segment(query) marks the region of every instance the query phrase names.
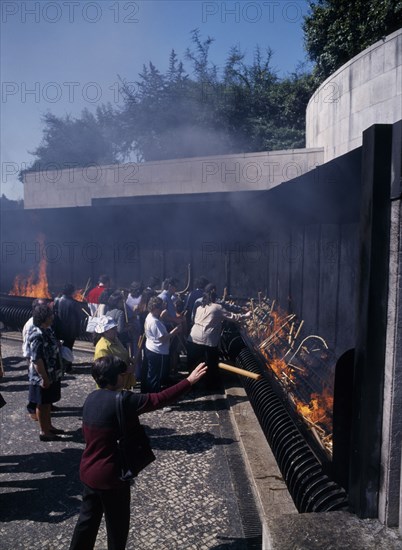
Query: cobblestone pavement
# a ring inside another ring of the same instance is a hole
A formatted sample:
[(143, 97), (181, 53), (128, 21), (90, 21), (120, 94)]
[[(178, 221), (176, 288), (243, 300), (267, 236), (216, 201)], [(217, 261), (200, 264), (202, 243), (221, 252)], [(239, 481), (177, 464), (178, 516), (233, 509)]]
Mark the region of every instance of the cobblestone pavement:
[[(243, 520), (244, 513), (254, 513), (252, 493), (241, 461), (239, 447), (233, 432), (224, 395), (204, 396), (199, 389), (189, 394), (169, 412), (156, 411), (142, 416), (142, 423), (146, 426), (157, 460), (141, 473), (132, 489), (132, 508), (130, 531), (127, 548), (162, 550), (242, 550), (261, 547), (259, 534), (249, 534)], [(0, 411), (0, 548), (6, 550), (28, 549), (52, 550), (68, 548), (80, 505), (81, 485), (78, 476), (78, 466), (83, 447), (81, 431), (81, 408), (86, 395), (96, 387), (89, 373), (90, 354), (77, 352), (74, 373), (66, 376), (62, 385), (62, 398), (58, 405), (61, 409), (53, 413), (54, 425), (69, 431), (61, 442), (39, 442), (38, 424), (27, 416), (26, 407), (28, 386), (25, 361), (20, 357), (20, 343), (2, 339), (2, 349), (6, 375), (0, 382), (0, 390), (7, 403)], [(95, 549), (107, 549), (105, 528), (102, 522)]]

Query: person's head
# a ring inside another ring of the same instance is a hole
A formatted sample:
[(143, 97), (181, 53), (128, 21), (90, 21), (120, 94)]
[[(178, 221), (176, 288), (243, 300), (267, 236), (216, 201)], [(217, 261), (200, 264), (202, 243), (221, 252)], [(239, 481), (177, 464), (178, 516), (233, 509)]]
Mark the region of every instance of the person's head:
[(205, 287), (203, 295), (202, 304), (203, 306), (208, 305), (215, 302), (217, 296), (216, 291), (216, 287), (214, 284), (210, 283)]
[(199, 289), (204, 290), (207, 285), (209, 284), (209, 282), (207, 278), (203, 276), (202, 276), (195, 278), (194, 285), (196, 289)]
[(34, 308), (40, 305), (46, 305), (47, 303), (48, 302), (44, 299), (39, 298), (35, 299), (34, 299), (32, 303), (32, 310), (34, 310)]
[(154, 296), (149, 299), (148, 306), (148, 311), (153, 315), (159, 317), (164, 308), (164, 303), (162, 299), (157, 296)]
[(99, 304), (104, 304), (104, 305), (108, 304), (108, 301), (111, 295), (113, 294), (114, 290), (114, 289), (109, 288), (105, 288), (99, 297)]
[(46, 328), (51, 326), (54, 317), (53, 312), (46, 304), (38, 304), (33, 310), (33, 324), (38, 327)]
[(181, 298), (177, 299), (174, 305), (175, 305), (175, 309), (178, 314), (181, 314), (184, 310), (184, 302)]
[(99, 284), (100, 284), (106, 287), (110, 286), (110, 278), (108, 275), (104, 274), (103, 274), (99, 276)]
[(119, 376), (125, 374), (127, 370), (127, 364), (116, 356), (109, 355), (95, 360), (91, 370), (91, 373), (95, 381), (100, 388), (105, 388), (109, 386), (115, 388), (122, 387), (124, 381), (119, 382)]
[(108, 308), (111, 310), (114, 309), (119, 309), (123, 310), (124, 307), (123, 302), (124, 298), (122, 292), (119, 290), (115, 290), (109, 297), (107, 301)]
[(148, 286), (149, 288), (154, 290), (159, 289), (160, 289), (161, 285), (160, 279), (158, 277), (152, 276), (149, 281)]
[(97, 325), (95, 327), (95, 333), (100, 335), (110, 341), (114, 341), (117, 336), (117, 323), (111, 317), (105, 316), (101, 316), (98, 321)]
[(74, 285), (70, 283), (66, 283), (62, 290), (62, 294), (66, 296), (72, 296), (75, 290), (75, 289)]
[(139, 306), (139, 311), (143, 313), (143, 312), (148, 311), (148, 307), (149, 301), (152, 297), (156, 296), (156, 292), (149, 288), (145, 288), (141, 294), (141, 298)]
[(167, 290), (170, 294), (174, 294), (176, 292), (177, 286), (177, 279), (173, 278), (174, 277), (168, 277), (170, 278), (166, 278), (163, 283), (163, 290)]
[(135, 298), (138, 298), (141, 294), (143, 290), (143, 285), (141, 282), (133, 281), (130, 286), (129, 291), (131, 296)]

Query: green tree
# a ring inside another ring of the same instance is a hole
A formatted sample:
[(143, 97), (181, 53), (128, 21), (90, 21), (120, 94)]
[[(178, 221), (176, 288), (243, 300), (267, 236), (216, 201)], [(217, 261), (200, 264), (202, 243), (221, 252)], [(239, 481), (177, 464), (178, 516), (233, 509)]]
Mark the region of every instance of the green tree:
[(257, 46), (252, 64), (245, 63), (245, 56), (237, 46), (230, 50), (221, 78), (216, 67), (209, 60), (209, 51), (213, 41), (210, 37), (203, 41), (196, 29), (192, 34), (192, 47), (186, 51), (186, 60), (190, 63), (191, 75), (186, 74), (175, 53), (171, 52), (168, 72), (164, 76), (151, 63), (143, 69), (135, 90), (123, 86), (125, 101), (122, 116), (125, 126), (125, 153), (132, 149), (141, 160), (155, 160), (184, 157), (304, 147), (304, 114), (307, 103), (313, 91), (313, 79), (301, 70), (281, 80), (271, 66), (272, 52), (269, 48), (264, 53)]
[(233, 149), (232, 137), (228, 134), (219, 98), (220, 88), (216, 68), (210, 64), (208, 56), (209, 47), (213, 40), (209, 38), (202, 43), (197, 30), (192, 32), (193, 49), (187, 49), (186, 59), (191, 63), (192, 77), (185, 72), (183, 63), (179, 62), (173, 50), (170, 55), (168, 72), (162, 75), (152, 63), (144, 66), (134, 89), (123, 83), (123, 93), (125, 104), (121, 114), (124, 126), (124, 137), (125, 154), (132, 150), (140, 160), (157, 160), (225, 153)]
[(90, 164), (110, 164), (135, 157), (139, 161), (146, 161), (304, 147), (305, 107), (314, 89), (314, 79), (302, 67), (282, 79), (272, 67), (272, 50), (256, 48), (252, 62), (246, 63), (245, 56), (238, 47), (231, 48), (221, 75), (210, 59), (210, 50), (214, 40), (209, 37), (203, 41), (198, 30), (191, 33), (191, 44), (185, 55), (189, 72), (173, 50), (170, 54), (167, 72), (163, 73), (151, 62), (144, 66), (134, 86), (120, 77), (123, 105), (117, 110), (108, 105), (99, 107), (94, 114), (84, 110), (79, 118), (68, 116), (60, 118), (50, 113), (45, 116), (42, 142), (32, 154), (37, 158), (27, 171), (38, 171), (56, 163), (59, 167), (82, 166)]
[(311, 60), (316, 63), (315, 72), (317, 77), (320, 82), (328, 77), (341, 66), (353, 57), (374, 43), (402, 27), (402, 0), (316, 0), (310, 2), (310, 13), (305, 19), (303, 28), (305, 35), (305, 47)]
[(86, 110), (82, 111), (80, 118), (74, 118), (69, 115), (60, 118), (49, 112), (42, 117), (44, 125), (42, 142), (31, 154), (37, 158), (29, 168), (20, 172), (19, 178), (22, 182), (26, 172), (65, 168), (95, 164), (113, 164), (119, 160), (119, 146), (116, 141), (118, 134), (116, 122), (112, 107), (108, 105), (104, 105), (98, 108), (95, 115)]

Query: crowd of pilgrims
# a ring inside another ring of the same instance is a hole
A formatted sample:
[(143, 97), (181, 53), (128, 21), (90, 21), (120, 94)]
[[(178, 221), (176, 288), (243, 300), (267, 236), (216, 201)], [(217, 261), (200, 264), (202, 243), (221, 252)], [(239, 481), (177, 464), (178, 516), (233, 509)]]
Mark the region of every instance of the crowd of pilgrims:
[[(127, 292), (113, 287), (108, 275), (100, 275), (98, 284), (87, 293), (84, 303), (74, 299), (75, 287), (67, 283), (61, 294), (53, 301), (38, 299), (33, 301), (33, 314), (23, 328), (23, 354), (28, 360), (29, 385), (28, 412), (32, 419), (38, 421), (40, 441), (47, 442), (63, 439), (66, 432), (52, 423), (52, 413), (61, 397), (61, 380), (65, 373), (72, 373), (74, 344), (82, 329), (83, 311), (87, 317), (87, 331), (93, 334), (94, 354), (91, 372), (96, 384), (84, 403), (83, 412), (83, 429), (85, 448), (80, 465), (80, 476), (84, 489), (80, 513), (70, 546), (71, 550), (88, 550), (94, 547), (101, 518), (105, 514), (109, 550), (124, 549), (128, 534), (130, 510), (130, 485), (122, 478), (118, 446), (120, 435), (115, 393), (123, 393), (123, 409), (128, 425), (127, 438), (138, 451), (139, 415), (157, 409), (169, 412), (172, 404), (203, 378), (204, 390), (208, 392), (218, 390), (220, 386), (219, 369), (219, 346), (222, 324), (225, 319), (238, 322), (250, 316), (250, 312), (231, 311), (217, 297), (216, 286), (203, 277), (196, 279), (194, 287), (183, 300), (177, 290), (177, 280), (171, 277), (164, 280), (162, 289), (158, 290), (158, 280), (154, 279), (146, 286), (134, 281)], [(187, 378), (178, 372), (179, 359), (182, 354), (187, 356)]]
[(154, 393), (170, 385), (177, 379), (180, 355), (187, 355), (187, 368), (189, 373), (201, 362), (205, 362), (209, 368), (204, 380), (206, 390), (219, 390), (220, 380), (218, 368), (219, 356), (219, 345), (222, 323), (226, 319), (238, 322), (251, 314), (236, 313), (228, 310), (229, 306), (218, 299), (215, 285), (202, 276), (195, 280), (194, 287), (183, 299), (177, 291), (177, 280), (171, 276), (163, 281), (162, 290), (158, 290), (159, 280), (153, 277), (147, 286), (134, 281), (127, 290), (113, 288), (110, 276), (100, 275), (98, 284), (86, 294), (84, 303), (74, 299), (75, 287), (68, 283), (54, 302), (39, 298), (33, 302), (33, 314), (23, 328), (23, 356), (29, 359), (29, 400), (27, 408), (32, 419), (39, 421), (40, 439), (47, 442), (56, 439), (60, 431), (51, 425), (51, 410), (58, 408), (55, 404), (60, 398), (61, 379), (64, 373), (72, 373), (74, 344), (82, 329), (83, 313), (87, 316), (87, 330), (91, 332), (94, 345), (94, 360), (110, 355), (118, 357), (126, 363), (127, 369), (124, 378), (124, 389), (138, 388), (143, 393)]

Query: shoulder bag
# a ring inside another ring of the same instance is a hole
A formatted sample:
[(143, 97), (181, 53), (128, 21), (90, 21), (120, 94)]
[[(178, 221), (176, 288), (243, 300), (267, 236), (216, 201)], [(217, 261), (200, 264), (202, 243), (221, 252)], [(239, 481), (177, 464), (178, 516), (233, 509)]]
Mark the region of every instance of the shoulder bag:
[(121, 474), (120, 479), (123, 481), (131, 481), (146, 467), (156, 458), (151, 448), (150, 442), (143, 427), (140, 423), (137, 414), (133, 419), (135, 424), (128, 434), (123, 404), (125, 392), (121, 391), (116, 393), (116, 413), (118, 421), (120, 434), (118, 445), (121, 467)]

